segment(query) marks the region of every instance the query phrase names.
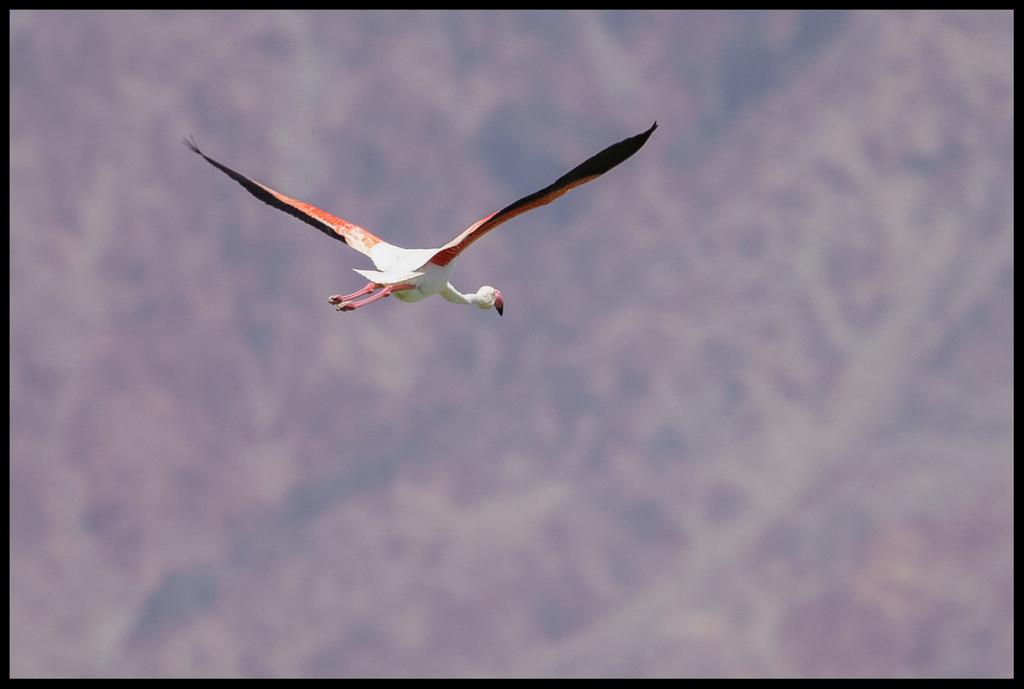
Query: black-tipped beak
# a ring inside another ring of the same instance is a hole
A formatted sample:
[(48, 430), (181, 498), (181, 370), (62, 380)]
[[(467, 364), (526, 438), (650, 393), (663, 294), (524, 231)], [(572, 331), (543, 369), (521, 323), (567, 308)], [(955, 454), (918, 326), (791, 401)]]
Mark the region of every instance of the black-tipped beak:
[(504, 309), (503, 299), (500, 294), (496, 295), (494, 306), (496, 311), (498, 312), (499, 316), (503, 316), (503, 307)]

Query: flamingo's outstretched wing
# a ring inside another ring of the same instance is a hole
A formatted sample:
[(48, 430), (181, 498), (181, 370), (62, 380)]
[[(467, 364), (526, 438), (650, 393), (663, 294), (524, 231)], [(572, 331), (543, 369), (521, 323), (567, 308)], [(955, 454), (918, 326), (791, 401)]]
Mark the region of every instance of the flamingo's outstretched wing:
[(572, 189), (595, 179), (632, 156), (640, 149), (658, 126), (656, 121), (650, 129), (612, 145), (585, 161), (547, 187), (520, 199), (501, 210), (476, 222), (440, 249), (429, 261), (435, 265), (444, 266), (449, 263), (470, 245), (484, 235), (507, 221), (534, 208), (550, 203)]
[(331, 237), (337, 239), (368, 256), (375, 245), (382, 243), (382, 240), (363, 228), (306, 203), (286, 196), (231, 169), (203, 153), (192, 138), (182, 142), (193, 151), (237, 182), (258, 199), (305, 222)]

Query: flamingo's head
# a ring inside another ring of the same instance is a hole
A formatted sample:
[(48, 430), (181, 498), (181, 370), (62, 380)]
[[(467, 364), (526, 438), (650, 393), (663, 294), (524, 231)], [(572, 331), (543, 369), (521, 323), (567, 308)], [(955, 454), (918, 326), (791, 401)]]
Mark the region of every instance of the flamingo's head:
[(503, 315), (503, 310), (504, 306), (503, 299), (501, 292), (495, 288), (488, 285), (485, 285), (478, 290), (477, 295), (479, 299), (477, 305), (483, 309), (489, 309), (493, 307), (498, 313), (500, 317)]

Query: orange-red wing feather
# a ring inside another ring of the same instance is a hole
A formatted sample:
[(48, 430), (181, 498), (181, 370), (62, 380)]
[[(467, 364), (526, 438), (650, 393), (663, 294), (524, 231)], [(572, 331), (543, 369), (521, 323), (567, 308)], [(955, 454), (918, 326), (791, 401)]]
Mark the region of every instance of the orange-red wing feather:
[(585, 161), (544, 189), (522, 198), (501, 210), (476, 222), (443, 247), (430, 259), (431, 263), (441, 266), (445, 266), (475, 241), (500, 225), (521, 214), (538, 207), (550, 203), (572, 189), (593, 180), (626, 160), (640, 149), (658, 126), (656, 121), (650, 129), (637, 135), (630, 137), (608, 147)]
[(192, 139), (182, 141), (186, 146), (233, 179), (258, 199), (311, 225), (327, 235), (343, 242), (368, 256), (372, 247), (383, 241), (363, 228), (311, 205), (284, 195), (260, 183), (246, 177), (204, 154)]

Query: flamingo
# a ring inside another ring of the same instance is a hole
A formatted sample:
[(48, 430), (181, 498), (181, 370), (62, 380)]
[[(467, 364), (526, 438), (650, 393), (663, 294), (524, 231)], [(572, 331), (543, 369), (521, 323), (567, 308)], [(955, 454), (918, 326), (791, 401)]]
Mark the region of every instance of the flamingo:
[(487, 310), (493, 308), (503, 316), (504, 302), (501, 291), (489, 285), (482, 286), (475, 293), (463, 294), (449, 282), (455, 259), (467, 248), (487, 233), (522, 213), (552, 202), (570, 190), (595, 179), (626, 160), (640, 149), (658, 126), (656, 121), (648, 130), (609, 146), (580, 164), (548, 186), (520, 199), (500, 210), (479, 220), (443, 246), (429, 249), (407, 249), (388, 243), (361, 227), (304, 202), (291, 198), (237, 172), (203, 153), (192, 137), (182, 140), (188, 148), (234, 180), (261, 201), (298, 218), (329, 236), (346, 244), (369, 257), (377, 270), (353, 269), (369, 281), (362, 289), (349, 294), (331, 296), (327, 301), (339, 311), (352, 311), (393, 295), (403, 302), (416, 302), (438, 293), (451, 303), (471, 305)]

